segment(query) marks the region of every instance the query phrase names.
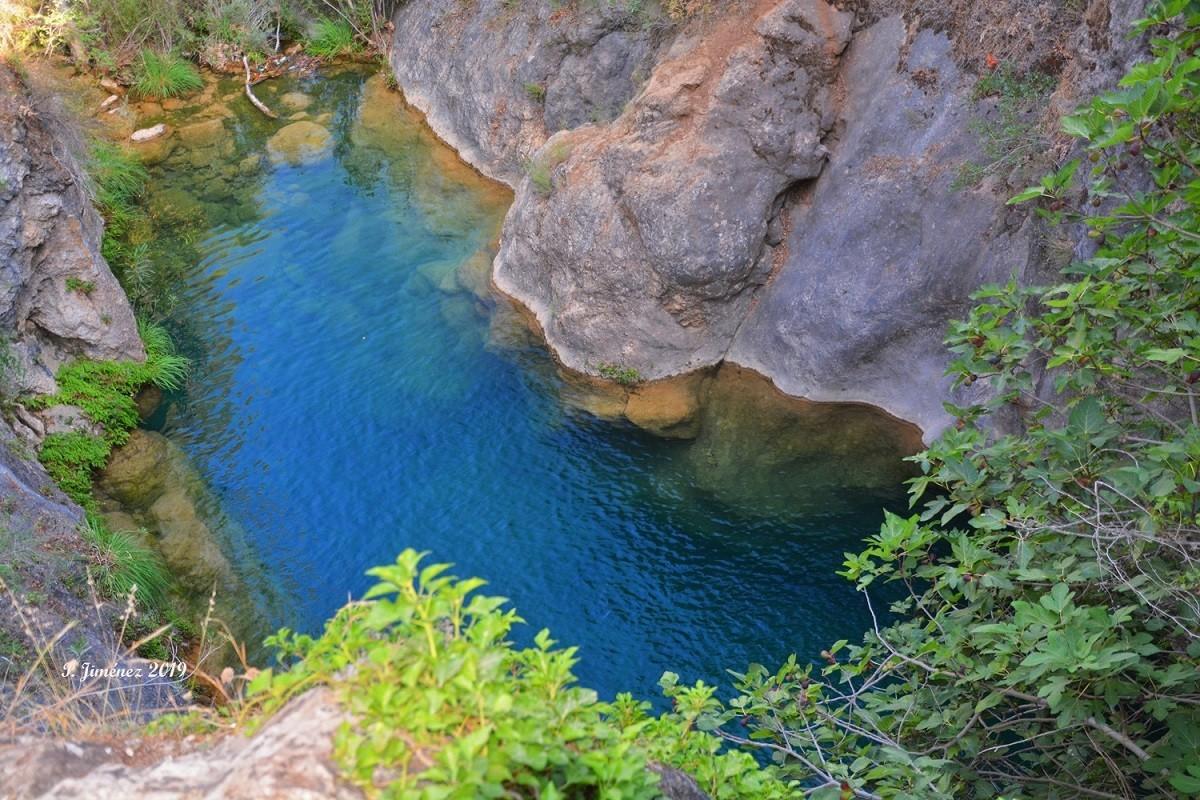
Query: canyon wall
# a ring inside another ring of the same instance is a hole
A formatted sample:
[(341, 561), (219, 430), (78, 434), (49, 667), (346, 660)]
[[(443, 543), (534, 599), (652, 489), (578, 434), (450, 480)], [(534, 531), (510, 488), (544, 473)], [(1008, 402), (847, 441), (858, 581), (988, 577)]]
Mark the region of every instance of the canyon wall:
[[(948, 321), (967, 314), (972, 291), (987, 282), (1048, 280), (1058, 265), (1047, 253), (1047, 234), (1027, 211), (1004, 203), (1060, 155), (1052, 117), (1114, 81), (1139, 49), (1125, 34), (1144, 4), (1096, 0), (1085, 6), (1019, 0), (935, 2), (931, 0), (745, 0), (677, 24), (651, 4), (482, 1), (468, 5), (411, 0), (397, 12), (390, 62), (407, 97), (469, 162), (517, 190), (492, 273), (497, 286), (532, 311), (562, 363), (587, 374), (631, 369), (644, 379), (665, 378), (726, 361), (761, 371), (787, 393), (811, 399), (870, 403), (918, 425), (930, 439), (950, 421), (942, 402), (970, 399), (952, 391), (943, 339)], [(995, 69), (1045, 73), (1058, 83), (1030, 123), (1047, 126), (1043, 156), (963, 182), (964, 168), (994, 159), (979, 123), (1004, 112), (975, 90), (982, 76)], [(1082, 244), (1057, 242), (1059, 252)]]

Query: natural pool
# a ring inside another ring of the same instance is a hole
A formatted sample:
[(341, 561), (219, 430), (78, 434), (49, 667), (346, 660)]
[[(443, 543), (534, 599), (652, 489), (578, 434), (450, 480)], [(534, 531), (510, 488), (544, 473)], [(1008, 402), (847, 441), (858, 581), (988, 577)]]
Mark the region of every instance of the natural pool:
[[(270, 121), (249, 106), (233, 80), (211, 87), (191, 109), (146, 110), (145, 122), (164, 118), (179, 129), (169, 143), (147, 148), (154, 176), (149, 203), (159, 232), (149, 255), (175, 264), (184, 281), (168, 320), (195, 367), (189, 386), (153, 422), (190, 455), (221, 505), (215, 519), (267, 624), (313, 631), (341, 604), (370, 585), (363, 571), (412, 546), (490, 581), (489, 591), (511, 598), (533, 632), (547, 626), (559, 641), (580, 646), (579, 677), (607, 697), (625, 688), (650, 698), (664, 669), (713, 682), (754, 660), (772, 665), (794, 651), (809, 659), (837, 638), (857, 636), (870, 622), (864, 602), (836, 573), (846, 552), (879, 525), (882, 506), (902, 504), (900, 450), (913, 447), (913, 432), (865, 409), (818, 407), (785, 400), (757, 377), (728, 367), (706, 380), (698, 438), (672, 441), (592, 415), (517, 312), (487, 291), (487, 269), (509, 194), (475, 175), (434, 139), (381, 81), (351, 70), (318, 78), (277, 80), (257, 86), (258, 96), (292, 120)], [(291, 121), (309, 122), (292, 143), (269, 138)]]

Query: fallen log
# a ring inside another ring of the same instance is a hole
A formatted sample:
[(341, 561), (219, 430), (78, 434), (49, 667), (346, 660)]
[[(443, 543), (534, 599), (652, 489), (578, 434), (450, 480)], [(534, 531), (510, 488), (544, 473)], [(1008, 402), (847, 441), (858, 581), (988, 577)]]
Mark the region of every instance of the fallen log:
[(242, 60), (245, 71), (245, 92), (252, 104), (268, 117), (274, 119), (278, 119), (277, 115), (273, 112), (254, 95), (252, 88), (251, 74), (247, 56), (243, 55)]

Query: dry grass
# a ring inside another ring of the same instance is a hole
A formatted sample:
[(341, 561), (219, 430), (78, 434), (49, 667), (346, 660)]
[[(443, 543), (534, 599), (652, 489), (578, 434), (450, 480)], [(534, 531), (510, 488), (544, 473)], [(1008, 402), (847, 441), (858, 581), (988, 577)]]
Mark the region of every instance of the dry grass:
[[(245, 663), (245, 647), (236, 641), (225, 624), (213, 616), (215, 593), (210, 597), (208, 611), (199, 628), (199, 636), (190, 653), (172, 655), (180, 659), (179, 664), (138, 657), (138, 649), (167, 635), (171, 625), (163, 625), (129, 642), (138, 610), (136, 585), (125, 598), (125, 606), (113, 625), (112, 607), (100, 600), (90, 573), (87, 579), (94, 619), (61, 622), (18, 595), (9, 584), (0, 577), (0, 600), (9, 606), (24, 647), (23, 657), (0, 657), (0, 736), (14, 737), (23, 734), (56, 735), (89, 740), (142, 729), (147, 723), (166, 714), (186, 713), (197, 718), (192, 723), (208, 721), (212, 728), (220, 727), (216, 707), (237, 703), (245, 685), (257, 673)], [(232, 652), (244, 667), (241, 676), (228, 667), (216, 678), (203, 667)]]

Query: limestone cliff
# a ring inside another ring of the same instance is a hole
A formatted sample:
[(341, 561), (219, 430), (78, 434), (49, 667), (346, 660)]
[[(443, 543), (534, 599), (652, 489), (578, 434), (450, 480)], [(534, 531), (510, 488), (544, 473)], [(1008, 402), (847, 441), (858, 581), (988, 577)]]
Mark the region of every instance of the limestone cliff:
[(53, 117), (54, 99), (34, 96), (10, 68), (0, 65), (0, 214), (0, 335), (6, 339), (17, 364), (6, 372), (6, 395), (22, 391), (48, 393), (54, 390), (54, 373), (62, 362), (77, 355), (102, 359), (139, 359), (144, 357), (131, 306), (100, 252), (102, 221), (95, 210), (77, 158), (80, 147), (70, 139), (70, 126)]
[(951, 397), (943, 339), (947, 322), (966, 313), (975, 288), (1011, 277), (1037, 281), (1046, 267), (1041, 231), (1027, 213), (1006, 207), (1006, 198), (1037, 175), (1017, 169), (962, 187), (956, 180), (963, 166), (989, 157), (976, 127), (978, 80), (998, 63), (1050, 75), (1059, 83), (1051, 100), (1058, 111), (1111, 82), (1136, 51), (1123, 33), (1144, 4), (1094, 0), (1084, 8), (1025, 0), (859, 0), (752, 0), (719, 4), (712, 13), (677, 26), (649, 4), (512, 4), (485, 0), (468, 6), (413, 0), (398, 11), (391, 60), (401, 87), (437, 132), (479, 168), (517, 188), (494, 267), (495, 284), (533, 311), (555, 353), (567, 366), (594, 374), (610, 364), (656, 379), (727, 361), (759, 370), (788, 393), (812, 399), (871, 403), (920, 426), (928, 439), (949, 422), (941, 404)]

